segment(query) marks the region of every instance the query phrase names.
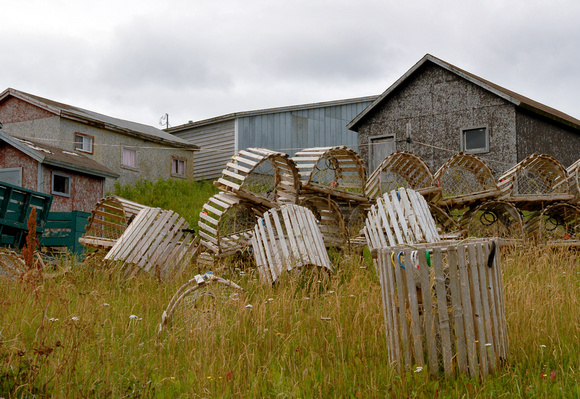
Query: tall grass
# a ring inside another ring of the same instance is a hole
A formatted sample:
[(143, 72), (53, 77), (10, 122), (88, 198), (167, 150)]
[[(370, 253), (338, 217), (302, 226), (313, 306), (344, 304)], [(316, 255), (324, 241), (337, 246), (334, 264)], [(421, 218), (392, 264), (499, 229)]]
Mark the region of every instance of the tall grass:
[(169, 180), (159, 179), (158, 181), (138, 180), (134, 186), (122, 185), (117, 182), (114, 187), (113, 194), (147, 206), (158, 207), (163, 209), (172, 210), (176, 212), (188, 222), (190, 226), (197, 226), (199, 215), (203, 205), (210, 197), (218, 192), (217, 188), (209, 181), (194, 182), (185, 180), (167, 179)]
[(176, 324), (158, 334), (157, 328), (163, 311), (172, 295), (182, 283), (199, 271), (193, 269), (177, 281), (161, 284), (146, 275), (123, 281), (115, 269), (94, 262), (74, 268), (68, 274), (34, 285), (18, 280), (0, 279), (0, 397), (201, 397), (487, 397), (580, 397), (580, 256), (573, 250), (510, 249), (502, 248), (505, 302), (511, 355), (502, 367), (483, 381), (462, 376), (447, 379), (430, 377), (422, 372), (397, 373), (389, 366), (379, 285), (373, 266), (358, 257), (331, 253), (337, 272), (330, 276), (312, 271), (295, 278), (286, 274), (274, 288), (260, 284), (253, 269), (240, 272), (229, 268), (213, 271), (240, 284), (247, 292), (237, 301), (218, 302), (214, 313), (187, 325)]

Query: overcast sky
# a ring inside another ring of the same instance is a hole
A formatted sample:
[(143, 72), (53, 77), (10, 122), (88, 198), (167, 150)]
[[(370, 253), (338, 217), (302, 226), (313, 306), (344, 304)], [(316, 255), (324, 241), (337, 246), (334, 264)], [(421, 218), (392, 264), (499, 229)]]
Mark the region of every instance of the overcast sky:
[(167, 112), (172, 126), (235, 112), (380, 94), (427, 53), (528, 97), (580, 119), (580, 1), (574, 0), (484, 0), (395, 1), (379, 0), (165, 0), (161, 1), (143, 0), (0, 0), (1, 21), (0, 26), (0, 91), (9, 87), (111, 116), (159, 127), (159, 118)]

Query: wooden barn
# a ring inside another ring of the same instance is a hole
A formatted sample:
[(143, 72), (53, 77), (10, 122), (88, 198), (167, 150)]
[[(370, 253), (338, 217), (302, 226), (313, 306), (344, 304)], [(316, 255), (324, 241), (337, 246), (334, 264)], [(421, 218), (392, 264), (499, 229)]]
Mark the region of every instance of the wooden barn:
[(119, 175), (102, 165), (77, 151), (63, 149), (26, 138), (19, 138), (6, 134), (0, 128), (0, 180), (17, 186), (54, 196), (50, 212), (68, 212), (77, 211), (90, 212), (105, 193), (105, 179), (116, 179)]
[(302, 149), (310, 147), (323, 147), (341, 145), (346, 145), (356, 150), (358, 142), (357, 134), (348, 130), (345, 125), (376, 99), (376, 96), (367, 97), (293, 106), (234, 113), (169, 128), (166, 131), (178, 137), (201, 147), (201, 151), (197, 153), (194, 159), (194, 175), (196, 180), (213, 179), (219, 177), (228, 160), (240, 150), (251, 147), (264, 148), (289, 154), (291, 156)]
[(576, 161), (580, 153), (580, 120), (481, 78), (428, 54), (409, 70), (362, 112), (348, 124), (348, 128), (359, 133), (359, 152), (367, 164), (369, 171), (374, 170), (386, 156), (397, 150), (411, 151), (425, 160), (433, 172), (454, 154), (461, 151), (479, 156), (488, 162), (496, 177), (534, 152), (551, 155), (567, 166)]

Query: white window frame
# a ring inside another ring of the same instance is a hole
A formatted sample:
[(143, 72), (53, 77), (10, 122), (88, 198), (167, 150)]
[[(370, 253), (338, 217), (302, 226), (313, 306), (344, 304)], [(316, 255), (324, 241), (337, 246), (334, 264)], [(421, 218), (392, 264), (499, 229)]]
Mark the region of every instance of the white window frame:
[[(490, 133), (489, 128), (486, 124), (482, 126), (470, 127), (460, 129), (460, 151), (470, 154), (474, 154), (489, 153), (489, 143)], [(485, 129), (485, 147), (476, 148), (470, 149), (466, 149), (465, 135), (467, 131), (480, 130)]]
[[(138, 170), (139, 160), (139, 153), (136, 148), (134, 148), (127, 146), (121, 146), (121, 167), (124, 168), (134, 170)], [(123, 154), (124, 156), (125, 151), (130, 151), (135, 153), (135, 163), (134, 165), (126, 164), (124, 163), (124, 159)]]
[[(77, 132), (75, 134), (75, 150), (85, 153), (93, 154), (94, 141), (94, 137), (83, 133)], [(81, 139), (79, 142), (79, 138)]]
[[(14, 167), (12, 168), (4, 168), (0, 169), (0, 180), (17, 186), (22, 186), (22, 172), (23, 168), (21, 167)], [(12, 176), (12, 177), (16, 177), (16, 182), (13, 181), (11, 182), (6, 179), (3, 179), (1, 175), (3, 173), (8, 174)]]
[[(185, 178), (187, 174), (187, 160), (179, 157), (172, 157), (171, 162), (171, 176), (176, 177), (180, 177)], [(182, 163), (183, 165), (183, 172), (179, 174), (179, 164)], [(174, 171), (174, 164), (177, 164), (177, 171)]]
[[(60, 172), (56, 172), (54, 171), (52, 172), (51, 181), (51, 192), (52, 194), (66, 197), (70, 197), (71, 189), (71, 176)], [(65, 178), (67, 183), (67, 191), (69, 192), (64, 192), (56, 191), (55, 188), (55, 178), (56, 176)]]

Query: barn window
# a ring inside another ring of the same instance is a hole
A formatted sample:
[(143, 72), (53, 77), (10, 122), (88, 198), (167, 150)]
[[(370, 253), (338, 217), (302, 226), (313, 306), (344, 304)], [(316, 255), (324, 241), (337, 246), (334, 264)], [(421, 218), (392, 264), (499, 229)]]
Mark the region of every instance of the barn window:
[(137, 151), (132, 149), (123, 147), (122, 149), (121, 162), (122, 166), (128, 167), (131, 168), (137, 168)]
[(389, 136), (371, 137), (370, 140), (370, 146), (369, 169), (371, 173), (376, 169), (387, 156), (396, 151), (396, 148), (394, 136), (390, 135)]
[(472, 154), (489, 152), (489, 139), (488, 130), (485, 126), (480, 128), (462, 129), (461, 146), (461, 151)]
[(93, 154), (93, 144), (94, 138), (91, 136), (85, 134), (79, 133), (75, 133), (75, 149), (79, 151)]
[(69, 197), (70, 196), (71, 182), (70, 176), (61, 173), (53, 172), (52, 175), (52, 194)]
[(171, 169), (171, 175), (174, 176), (181, 177), (185, 177), (186, 175), (186, 160), (178, 158), (172, 158)]

